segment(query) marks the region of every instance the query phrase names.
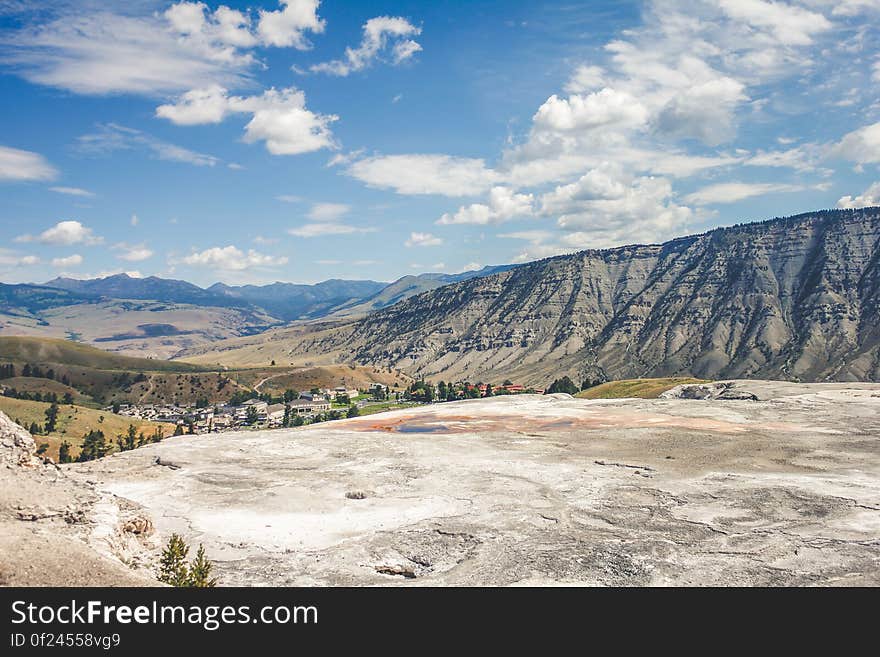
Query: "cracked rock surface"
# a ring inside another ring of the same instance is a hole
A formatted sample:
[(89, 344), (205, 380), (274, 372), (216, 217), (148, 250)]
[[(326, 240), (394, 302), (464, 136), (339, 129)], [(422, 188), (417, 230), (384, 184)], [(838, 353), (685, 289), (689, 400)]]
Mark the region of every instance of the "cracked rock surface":
[(159, 538), (180, 532), (191, 545), (204, 543), (224, 585), (519, 585), (542, 584), (627, 585), (880, 585), (880, 384), (782, 384), (736, 380), (727, 399), (581, 400), (564, 395), (502, 397), (443, 404), (293, 429), (178, 437), (98, 461), (65, 468), (75, 477), (97, 481), (98, 491), (126, 498), (149, 510)]
[(152, 576), (152, 556), (156, 546), (150, 542), (151, 525), (141, 509), (132, 502), (95, 489), (89, 482), (68, 475), (68, 471), (36, 456), (36, 446), (31, 435), (0, 412), (0, 586), (143, 586), (157, 584)]

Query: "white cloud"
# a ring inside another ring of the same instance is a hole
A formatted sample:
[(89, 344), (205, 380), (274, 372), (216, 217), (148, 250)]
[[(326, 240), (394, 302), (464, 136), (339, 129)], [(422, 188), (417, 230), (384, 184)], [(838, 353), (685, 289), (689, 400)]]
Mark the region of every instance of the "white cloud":
[(189, 91), (174, 103), (158, 106), (156, 115), (179, 125), (192, 125), (222, 122), (229, 114), (241, 113), (250, 114), (251, 118), (245, 127), (244, 142), (264, 141), (269, 152), (275, 155), (290, 155), (337, 147), (329, 125), (339, 119), (334, 115), (326, 115), (315, 113), (307, 109), (304, 93), (294, 87), (278, 90), (273, 88), (265, 91), (262, 95), (249, 97), (229, 96), (226, 89), (218, 85)]
[(39, 257), (34, 255), (23, 255), (18, 252), (6, 248), (0, 247), (0, 267), (22, 267), (38, 265), (41, 261)]
[(611, 164), (606, 165), (589, 171), (574, 183), (558, 187), (541, 198), (542, 210), (544, 214), (564, 213), (573, 211), (586, 201), (621, 199), (627, 194), (629, 183), (625, 178), (621, 167)]
[(65, 258), (52, 258), (52, 266), (58, 269), (63, 269), (66, 267), (79, 267), (83, 262), (83, 257), (77, 253), (72, 254), (74, 255), (70, 255)]
[(546, 230), (527, 230), (501, 234), (500, 238), (521, 240), (529, 243), (526, 247), (522, 249), (511, 258), (511, 262), (516, 263), (526, 262), (577, 251), (575, 247), (560, 244), (553, 241), (558, 235)]
[(180, 96), (175, 103), (162, 105), (156, 109), (156, 116), (170, 120), (175, 124), (183, 126), (220, 123), (227, 117), (230, 110), (230, 100), (227, 95), (226, 89), (218, 85), (190, 90)]
[(37, 6), (32, 9), (36, 19), (17, 31), (5, 34), (5, 52), (0, 59), (30, 81), (85, 94), (133, 93), (152, 96), (214, 85), (240, 86), (250, 82), (252, 69), (261, 63), (253, 53), (255, 46), (309, 48), (305, 33), (323, 33), (324, 21), (317, 16), (318, 0), (282, 0), (279, 11), (260, 10), (254, 21), (250, 10), (241, 11), (222, 6), (213, 11), (201, 2), (176, 2), (164, 12), (138, 16), (130, 5), (125, 13), (116, 13), (99, 5), (99, 9), (61, 3), (57, 6)]
[(204, 44), (218, 47), (249, 48), (257, 45), (257, 40), (251, 30), (251, 20), (247, 14), (222, 5), (212, 13), (204, 3), (183, 1), (171, 6), (164, 14), (172, 29), (182, 36), (196, 42), (200, 41)]
[(422, 247), (439, 246), (443, 244), (443, 239), (426, 232), (411, 232), (410, 237), (404, 243), (406, 247)]
[(563, 132), (586, 129), (592, 129), (608, 126), (637, 127), (645, 124), (649, 115), (647, 109), (628, 93), (616, 91), (610, 88), (606, 88), (586, 96), (572, 95), (566, 99), (552, 95), (538, 110), (532, 119), (536, 129)]
[(755, 183), (727, 182), (706, 186), (684, 197), (685, 202), (697, 205), (727, 204), (753, 197), (776, 193), (783, 193), (801, 191), (806, 188), (802, 185), (797, 185), (777, 183)]
[(82, 197), (94, 197), (95, 194), (87, 190), (74, 187), (49, 187), (50, 191), (61, 194)]
[(77, 267), (83, 263), (83, 257), (78, 254), (73, 254), (66, 257), (53, 258), (51, 262), (52, 266), (56, 268)]
[(565, 86), (565, 92), (572, 94), (580, 94), (593, 91), (600, 88), (604, 85), (605, 73), (601, 67), (593, 65), (580, 65), (576, 69), (572, 76)]
[(116, 257), (121, 260), (132, 262), (137, 262), (149, 259), (154, 255), (154, 252), (143, 244), (136, 245), (132, 245), (122, 242), (114, 245), (113, 248), (120, 253)]
[[(743, 162), (747, 165), (780, 168), (789, 168), (799, 171), (810, 171), (816, 169), (819, 154), (814, 146), (805, 145), (784, 150), (768, 151), (760, 150)], [(782, 144), (791, 143), (782, 140)]]
[(268, 246), (276, 244), (280, 241), (276, 238), (270, 238), (259, 235), (253, 238), (253, 243), (263, 246)]
[(728, 77), (716, 77), (700, 84), (696, 84), (680, 92), (665, 105), (657, 117), (656, 126), (660, 132), (681, 137), (693, 137), (709, 145), (717, 145), (732, 138), (734, 134), (733, 123), (735, 110), (747, 97), (744, 92), (745, 86), (740, 82)]
[(274, 198), (279, 201), (289, 203), (298, 203), (304, 200), (302, 197), (294, 195), (279, 195)]
[(310, 70), (314, 72), (321, 72), (339, 76), (346, 76), (353, 72), (360, 71), (378, 60), (386, 60), (395, 65), (408, 60), (416, 53), (422, 50), (421, 45), (408, 37), (416, 36), (421, 33), (421, 28), (415, 26), (403, 17), (380, 16), (369, 19), (363, 26), (363, 39), (357, 48), (346, 48), (344, 59), (340, 59), (313, 65)]
[(496, 172), (486, 168), (484, 159), (460, 158), (444, 155), (422, 154), (402, 155), (376, 156), (358, 160), (352, 163), (347, 170), (348, 174), (372, 187), (395, 190), (398, 194), (438, 194), (452, 197), (471, 196), (486, 191), (499, 176)]
[(477, 203), (461, 207), (453, 214), (444, 214), (435, 222), (442, 225), (463, 224), (473, 224), (480, 225), (500, 223), (518, 217), (528, 216), (532, 214), (534, 198), (532, 194), (524, 194), (516, 193), (508, 187), (497, 186), (490, 189), (487, 204)]
[(861, 164), (876, 163), (880, 162), (880, 122), (857, 129), (847, 134), (836, 144), (831, 147), (829, 154), (835, 156)]
[[(660, 241), (685, 228), (693, 214), (692, 209), (676, 204), (670, 181), (657, 177), (638, 177), (630, 181), (617, 193), (601, 195), (579, 195), (580, 189), (577, 185), (570, 188), (567, 192), (559, 187), (544, 198), (552, 199), (554, 206), (542, 200), (543, 211), (549, 211), (551, 207), (563, 212), (557, 218), (557, 225), (567, 233), (562, 238), (562, 244), (578, 248), (603, 248), (624, 243)], [(563, 206), (562, 199), (567, 196), (568, 204)]]
[(52, 180), (57, 176), (58, 172), (41, 154), (0, 145), (0, 181), (35, 181)]
[(833, 25), (823, 15), (791, 4), (761, 0), (719, 0), (719, 6), (730, 17), (741, 21), (755, 28), (765, 29), (779, 42), (786, 45), (810, 45), (815, 35), (830, 30)]
[(311, 47), (305, 36), (306, 31), (318, 34), (323, 33), (326, 22), (317, 15), (317, 10), (321, 0), (280, 0), (281, 10), (275, 11), (260, 11), (258, 33), (262, 43), (270, 46), (285, 47), (293, 47), (299, 50), (306, 50)]
[(325, 203), (317, 203), (313, 204), (307, 216), (310, 220), (318, 222), (331, 222), (336, 221), (349, 212), (351, 208), (350, 205), (338, 203)]
[(871, 185), (860, 195), (854, 197), (850, 195), (844, 196), (839, 199), (837, 203), (837, 208), (848, 209), (876, 206), (880, 206), (880, 182), (876, 182)]
[(554, 233), (550, 231), (537, 229), (533, 230), (516, 231), (509, 233), (499, 234), (499, 238), (523, 240), (535, 244), (539, 244), (543, 242), (548, 241), (554, 237)]
[(135, 150), (142, 149), (148, 151), (156, 158), (161, 160), (185, 163), (197, 166), (215, 166), (220, 160), (214, 156), (197, 152), (186, 148), (157, 139), (141, 131), (116, 124), (111, 123), (97, 125), (97, 132), (84, 135), (77, 138), (77, 148), (80, 153), (91, 155), (106, 155), (119, 150)]
[(191, 254), (182, 258), (180, 262), (191, 266), (215, 268), (224, 271), (242, 271), (255, 268), (268, 268), (280, 266), (287, 264), (288, 258), (283, 256), (279, 257), (263, 254), (251, 249), (246, 253), (232, 245), (224, 247), (215, 247)]
[(37, 236), (29, 235), (23, 235), (16, 238), (15, 242), (37, 242), (50, 245), (62, 245), (67, 246), (77, 244), (81, 244), (89, 246), (103, 243), (103, 238), (95, 236), (91, 228), (85, 227), (80, 221), (67, 220), (58, 223)]
[(255, 63), (253, 57), (227, 45), (210, 43), (199, 35), (188, 35), (177, 33), (163, 16), (132, 17), (101, 11), (63, 15), (51, 21), (22, 29), (7, 39), (8, 49), (2, 59), (17, 69), (23, 77), (34, 83), (60, 88), (82, 94), (132, 93), (152, 95), (201, 86), (211, 82), (238, 84), (246, 81), (248, 69)]
[(309, 238), (334, 235), (344, 235), (356, 233), (360, 233), (375, 232), (376, 228), (362, 228), (344, 224), (328, 222), (306, 224), (300, 227), (292, 228), (287, 231), (290, 235), (303, 238)]

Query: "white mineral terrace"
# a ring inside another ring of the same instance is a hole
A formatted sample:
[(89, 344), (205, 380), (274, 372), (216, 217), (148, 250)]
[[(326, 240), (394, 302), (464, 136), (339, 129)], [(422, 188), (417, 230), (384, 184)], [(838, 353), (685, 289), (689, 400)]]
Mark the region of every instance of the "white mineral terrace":
[(564, 396), (515, 396), (442, 404), (295, 429), (181, 437), (72, 468), (81, 477), (98, 482), (98, 488), (145, 506), (161, 538), (180, 532), (191, 545), (204, 543), (226, 585), (382, 585), (386, 584), (495, 585), (571, 583), (617, 585), (880, 584), (880, 384), (803, 385), (737, 382), (734, 389), (754, 393), (760, 401), (671, 399), (587, 401)]

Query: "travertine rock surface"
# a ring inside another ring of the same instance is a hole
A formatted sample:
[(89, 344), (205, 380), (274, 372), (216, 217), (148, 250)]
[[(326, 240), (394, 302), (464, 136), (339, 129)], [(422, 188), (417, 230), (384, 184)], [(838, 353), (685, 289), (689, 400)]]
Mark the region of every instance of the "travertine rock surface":
[(530, 584), (641, 585), (880, 585), (880, 384), (800, 384), (734, 380), (726, 389), (741, 399), (580, 400), (564, 395), (503, 397), (443, 404), (295, 429), (176, 437), (144, 448), (70, 468), (72, 476), (97, 481), (98, 490), (133, 500), (149, 510), (160, 538), (179, 531), (192, 546), (203, 542), (226, 585), (507, 585)]
[(157, 584), (152, 575), (152, 562), (158, 545), (147, 532), (136, 533), (133, 528), (147, 529), (148, 518), (142, 509), (130, 501), (96, 491), (88, 481), (69, 477), (64, 469), (35, 455), (35, 442), (29, 434), (0, 411), (0, 586), (140, 586)]

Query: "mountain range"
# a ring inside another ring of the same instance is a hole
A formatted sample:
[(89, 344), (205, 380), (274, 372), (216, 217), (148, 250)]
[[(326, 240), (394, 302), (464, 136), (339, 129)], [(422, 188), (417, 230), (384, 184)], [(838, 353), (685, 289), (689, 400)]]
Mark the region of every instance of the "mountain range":
[(510, 266), (499, 266), (455, 274), (430, 273), (405, 277), (390, 284), (368, 280), (330, 280), (311, 285), (278, 282), (262, 286), (233, 286), (217, 283), (206, 289), (182, 280), (165, 279), (154, 276), (139, 278), (121, 274), (93, 279), (56, 278), (41, 285), (10, 285), (0, 283), (0, 334), (69, 338), (135, 356), (170, 358), (185, 349), (191, 349), (223, 339), (258, 334), (291, 321), (359, 317), (372, 310), (386, 307), (415, 294), (449, 283), (502, 271)]
[(684, 375), (713, 378), (751, 377), (808, 381), (837, 380), (880, 380), (880, 208), (818, 212), (717, 229), (655, 245), (637, 245), (586, 251), (532, 262), (499, 273), (450, 284), (419, 294), (346, 324), (285, 335), (283, 330), (213, 346), (195, 359), (246, 362), (275, 356), (291, 363), (320, 359), (399, 369), (418, 377), (499, 381), (505, 378), (536, 385), (567, 374), (577, 381)]

